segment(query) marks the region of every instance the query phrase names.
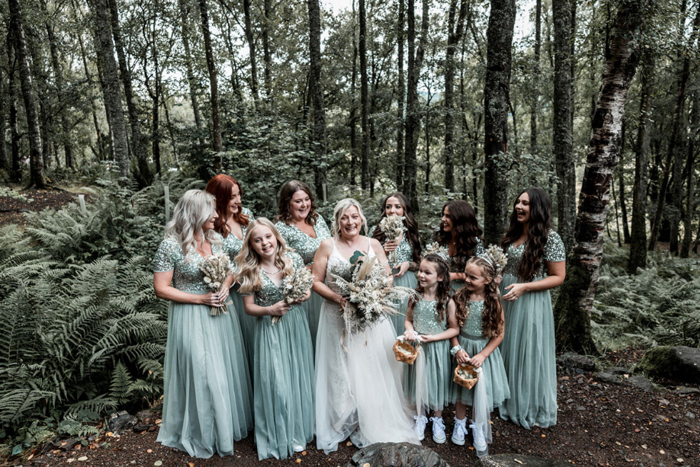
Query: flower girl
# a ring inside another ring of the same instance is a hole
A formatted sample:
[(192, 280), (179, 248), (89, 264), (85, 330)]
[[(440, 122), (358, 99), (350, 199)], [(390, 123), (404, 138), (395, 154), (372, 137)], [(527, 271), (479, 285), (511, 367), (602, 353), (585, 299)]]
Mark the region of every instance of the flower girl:
[(424, 439), (424, 433), (428, 418), (424, 415), (426, 408), (433, 411), (432, 428), (434, 442), (441, 444), (446, 441), (444, 422), (442, 418), (442, 410), (450, 401), (451, 377), (451, 364), (449, 356), (449, 339), (457, 336), (459, 332), (455, 311), (455, 304), (450, 298), (450, 280), (449, 267), (443, 258), (435, 254), (427, 254), (420, 264), (418, 275), (419, 284), (416, 289), (420, 297), (409, 302), (405, 323), (404, 339), (410, 341), (420, 340), (423, 351), (405, 373), (405, 389), (407, 398), (417, 406), (415, 430), (420, 440)]
[[(246, 313), (256, 317), (254, 346), (255, 358), (253, 371), (255, 436), (259, 460), (272, 457), (284, 459), (304, 450), (307, 443), (312, 441), (314, 434), (314, 405), (313, 390), (314, 372), (311, 339), (306, 315), (299, 301), (289, 304), (285, 302), (284, 282), (292, 277), (295, 269), (305, 268), (301, 257), (287, 248), (284, 241), (272, 223), (265, 218), (258, 218), (249, 224), (243, 243), (243, 247), (235, 261), (241, 267), (238, 275)], [(304, 301), (310, 297), (309, 290)]]

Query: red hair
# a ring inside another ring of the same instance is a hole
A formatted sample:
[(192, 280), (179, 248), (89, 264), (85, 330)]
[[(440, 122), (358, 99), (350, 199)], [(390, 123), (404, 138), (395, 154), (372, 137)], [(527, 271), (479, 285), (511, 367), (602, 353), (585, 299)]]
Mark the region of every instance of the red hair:
[[(242, 190), (238, 181), (228, 175), (222, 174), (218, 174), (207, 183), (205, 191), (215, 196), (216, 200), (216, 210), (219, 216), (215, 222), (215, 230), (225, 238), (227, 237), (229, 233), (226, 224), (229, 217), (228, 206), (232, 198), (232, 191), (234, 186), (238, 187), (242, 196)], [(250, 222), (248, 216), (242, 213), (242, 208), (239, 208), (238, 212), (231, 217), (242, 226), (247, 226)]]

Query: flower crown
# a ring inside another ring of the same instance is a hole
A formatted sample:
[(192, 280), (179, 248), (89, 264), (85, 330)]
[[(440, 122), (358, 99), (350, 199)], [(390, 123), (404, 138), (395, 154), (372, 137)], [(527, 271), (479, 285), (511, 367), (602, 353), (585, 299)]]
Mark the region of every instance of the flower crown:
[(494, 268), (496, 272), (496, 275), (500, 275), (506, 266), (507, 264), (507, 256), (499, 246), (495, 245), (492, 245), (482, 254), (478, 256), (491, 264)]
[(424, 257), (430, 254), (434, 254), (440, 257), (449, 264), (450, 261), (449, 250), (444, 246), (439, 245), (437, 242), (434, 242), (428, 245), (427, 245), (424, 251)]

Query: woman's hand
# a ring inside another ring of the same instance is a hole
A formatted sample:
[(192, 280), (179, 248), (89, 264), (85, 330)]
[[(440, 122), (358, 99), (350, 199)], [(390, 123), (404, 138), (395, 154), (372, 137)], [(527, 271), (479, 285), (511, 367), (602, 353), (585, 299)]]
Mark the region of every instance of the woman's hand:
[(291, 305), (287, 304), (282, 300), (267, 308), (269, 316), (278, 316), (280, 317), (285, 315), (289, 310)]
[[(199, 298), (199, 304), (209, 306), (214, 306), (218, 307), (223, 305), (223, 301), (219, 298), (220, 292), (209, 292), (198, 296)], [(228, 292), (226, 295), (228, 296)]]
[(477, 368), (481, 367), (481, 366), (485, 360), (485, 359), (484, 355), (478, 354), (468, 360), (470, 361), (469, 362), (473, 367)]
[(403, 335), (404, 339), (407, 340), (411, 341), (415, 341), (420, 339), (420, 335), (414, 330), (406, 330)]
[(392, 241), (386, 241), (383, 246), (384, 252), (388, 253), (392, 252), (396, 250), (400, 242), (398, 240), (394, 240)]
[(394, 277), (399, 278), (403, 276), (409, 270), (410, 266), (410, 262), (406, 261), (399, 264), (396, 268), (398, 268), (398, 272), (394, 275)]
[(342, 296), (341, 296), (338, 302), (339, 306), (340, 304), (341, 313), (342, 313), (348, 301), (348, 298), (350, 297)]
[(311, 296), (311, 289), (309, 289), (305, 295), (305, 296), (300, 299), (295, 301), (291, 304), (296, 305), (297, 305), (302, 303), (308, 300)]
[(225, 303), (229, 296), (230, 290), (230, 288), (225, 286), (218, 292), (218, 296), (219, 300), (222, 304)]
[(470, 358), (466, 351), (462, 349), (458, 351), (456, 355), (456, 359), (458, 363), (469, 363)]
[(507, 301), (514, 301), (518, 299), (521, 295), (527, 291), (528, 283), (516, 283), (508, 286), (505, 290), (509, 290), (502, 298)]

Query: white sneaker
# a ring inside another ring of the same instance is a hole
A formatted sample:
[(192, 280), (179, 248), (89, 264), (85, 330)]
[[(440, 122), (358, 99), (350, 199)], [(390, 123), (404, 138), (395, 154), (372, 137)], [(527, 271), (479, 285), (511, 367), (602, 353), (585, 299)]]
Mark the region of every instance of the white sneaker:
[(472, 430), (473, 441), (473, 445), (479, 458), (488, 455), (488, 446), (486, 442), (483, 427), (481, 424), (477, 424), (472, 420), (470, 427)]
[(293, 447), (294, 452), (299, 453), (299, 452), (303, 452), (305, 449), (305, 447), (299, 444), (295, 444)]
[(452, 435), (451, 440), (454, 444), (461, 446), (465, 444), (465, 435), (467, 434), (466, 421), (466, 417), (463, 419), (457, 419), (455, 416), (455, 424)]
[(413, 416), (416, 421), (414, 426), (414, 430), (417, 436), (420, 441), (424, 440), (424, 433), (428, 420), (426, 416), (423, 415), (419, 416)]
[(430, 420), (432, 423), (433, 441), (438, 444), (442, 444), (446, 442), (445, 425), (442, 417), (431, 417)]

